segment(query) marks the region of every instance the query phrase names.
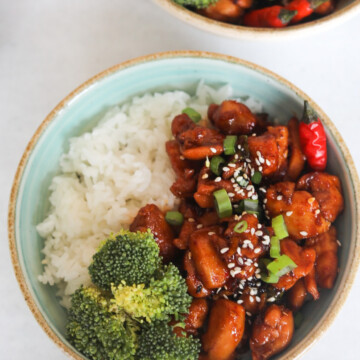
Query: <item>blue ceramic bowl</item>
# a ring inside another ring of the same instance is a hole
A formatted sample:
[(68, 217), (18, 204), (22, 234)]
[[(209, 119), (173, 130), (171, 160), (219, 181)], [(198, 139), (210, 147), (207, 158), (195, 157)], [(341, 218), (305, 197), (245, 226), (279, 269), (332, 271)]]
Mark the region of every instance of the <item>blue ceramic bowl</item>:
[(93, 127), (101, 114), (108, 108), (125, 101), (134, 96), (147, 92), (181, 89), (193, 92), (200, 79), (211, 85), (231, 84), (236, 96), (248, 95), (263, 102), (265, 111), (285, 123), (294, 114), (301, 115), (304, 100), (308, 100), (323, 119), (328, 137), (329, 171), (341, 178), (345, 202), (345, 210), (335, 223), (343, 245), (339, 255), (340, 272), (337, 278), (335, 286), (331, 291), (323, 291), (319, 301), (308, 303), (303, 311), (305, 319), (300, 328), (295, 333), (291, 344), (282, 354), (278, 355), (278, 359), (290, 359), (299, 357), (326, 329), (333, 320), (344, 302), (353, 281), (359, 259), (359, 190), (357, 174), (349, 152), (335, 127), (318, 106), (306, 95), (287, 81), (272, 73), (253, 64), (234, 58), (216, 54), (196, 52), (171, 52), (144, 57), (118, 65), (92, 78), (69, 95), (53, 110), (40, 126), (29, 143), (18, 167), (12, 190), (9, 211), (9, 229), (10, 249), (16, 275), (26, 300), (34, 315), (47, 334), (74, 359), (85, 359), (65, 340), (66, 311), (60, 305), (55, 295), (56, 289), (42, 284), (37, 280), (42, 271), (42, 256), (41, 251), (44, 241), (36, 232), (35, 225), (42, 221), (49, 207), (48, 197), (50, 181), (58, 169), (58, 162), (61, 155), (67, 148), (69, 138), (76, 136)]

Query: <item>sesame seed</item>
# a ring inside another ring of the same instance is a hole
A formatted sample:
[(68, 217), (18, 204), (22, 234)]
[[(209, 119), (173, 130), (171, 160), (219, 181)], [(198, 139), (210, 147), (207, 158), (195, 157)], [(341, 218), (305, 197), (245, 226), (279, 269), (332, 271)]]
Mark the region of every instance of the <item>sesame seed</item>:
[(300, 235), (304, 236), (305, 237), (309, 234), (305, 231), (300, 231)]
[(270, 166), (271, 164), (271, 163), (267, 158), (265, 162), (266, 162), (266, 165)]
[(243, 265), (244, 263), (243, 259), (240, 257), (239, 256), (237, 260), (240, 265)]
[(291, 216), (293, 213), (293, 211), (287, 211), (286, 214), (286, 216)]
[(204, 226), (202, 224), (198, 224), (196, 227), (198, 229), (200, 229)]
[(270, 236), (269, 235), (265, 235), (263, 236), (264, 240), (269, 240), (270, 242)]
[(220, 286), (216, 291), (217, 295), (221, 290), (222, 288)]
[(229, 251), (229, 249), (227, 246), (226, 248), (222, 248), (220, 251), (221, 254), (223, 254)]
[(235, 195), (236, 194), (229, 192), (231, 193), (228, 193), (229, 198), (230, 197), (234, 197)]
[(271, 297), (267, 299), (267, 302), (274, 302), (276, 300), (275, 297)]
[(203, 176), (202, 174), (202, 179), (206, 179), (210, 176), (208, 174), (204, 174)]
[(246, 312), (246, 315), (251, 316), (253, 315), (249, 312)]
[(252, 243), (250, 243), (249, 246), (250, 249), (254, 249), (254, 247)]
[(230, 263), (226, 266), (230, 269), (231, 269), (235, 267), (235, 263)]
[(221, 181), (221, 177), (217, 177), (217, 179), (216, 177), (214, 181), (216, 182), (220, 182)]
[(263, 234), (264, 233), (260, 230), (258, 231), (256, 231), (255, 234), (257, 236), (262, 236)]
[(316, 200), (314, 199), (316, 198), (312, 197), (308, 199), (308, 203), (311, 204)]
[(258, 169), (261, 173), (263, 169), (263, 167), (261, 166), (259, 166)]
[(251, 159), (247, 158), (244, 160), (248, 163), (251, 163)]
[(257, 194), (256, 194), (252, 196), (251, 199), (255, 200), (259, 199), (258, 198)]
[(185, 160), (184, 156), (181, 155), (180, 158), (180, 160)]
[(229, 171), (230, 170), (229, 167), (225, 167), (227, 166), (223, 167), (223, 171)]
[(251, 303), (255, 301), (254, 300), (253, 296), (249, 296), (249, 299)]
[(320, 214), (320, 209), (317, 209), (315, 212), (316, 215)]
[(256, 158), (255, 161), (255, 162), (259, 167), (261, 165), (259, 160)]
[(254, 251), (255, 254), (259, 253), (261, 250), (260, 248), (255, 248)]
[(211, 236), (215, 234), (215, 232), (208, 232), (208, 235)]
[(211, 147), (210, 149), (212, 153), (216, 153), (217, 151), (215, 148)]
[(261, 286), (261, 282), (257, 282), (256, 285), (258, 287), (260, 287)]
[(223, 296), (222, 294), (223, 298), (227, 299), (228, 301), (228, 299), (227, 295), (223, 294)]
[(250, 230), (252, 236), (253, 235), (255, 234), (255, 228), (251, 228), (251, 232)]
[(264, 164), (265, 161), (264, 158), (260, 157), (262, 158), (259, 158), (260, 163), (263, 164)]
[(192, 218), (190, 218), (189, 217), (188, 222), (194, 222), (196, 221)]
[(240, 273), (241, 273), (241, 269), (240, 268), (236, 268), (231, 272), (231, 276), (233, 277)]
[(243, 300), (239, 299), (241, 300), (237, 300), (237, 304), (242, 304), (243, 302)]
[(255, 300), (256, 298), (256, 302), (260, 303), (261, 302), (261, 298), (258, 296), (256, 296)]
[(246, 188), (247, 191), (252, 191), (254, 189), (252, 185), (248, 185)]
[(210, 166), (210, 162), (208, 157), (206, 157), (205, 165), (208, 169)]
[(267, 203), (267, 199), (264, 199), (263, 203), (264, 202), (265, 205)]
[(238, 154), (235, 154), (234, 157), (236, 160), (239, 158)]
[(237, 249), (238, 256), (239, 254), (241, 257), (242, 252), (241, 254), (241, 249), (239, 246)]
[(264, 187), (260, 187), (259, 190), (265, 193), (267, 192), (265, 188)]
[(336, 241), (339, 247), (341, 247), (342, 246), (341, 242), (337, 239)]
[(250, 291), (250, 295), (256, 295), (258, 291), (256, 288), (251, 288)]
[(260, 279), (261, 277), (260, 273), (256, 273), (258, 274), (255, 274), (256, 279)]
[(259, 150), (257, 152), (256, 150), (256, 154), (259, 158), (260, 157), (262, 156)]
[(279, 201), (283, 199), (283, 196), (282, 195), (278, 195), (277, 197), (277, 201), (278, 199)]
[(234, 163), (230, 163), (229, 165), (228, 163), (228, 166), (234, 168), (236, 165)]
[(257, 262), (254, 262), (254, 266), (257, 267), (259, 266)]

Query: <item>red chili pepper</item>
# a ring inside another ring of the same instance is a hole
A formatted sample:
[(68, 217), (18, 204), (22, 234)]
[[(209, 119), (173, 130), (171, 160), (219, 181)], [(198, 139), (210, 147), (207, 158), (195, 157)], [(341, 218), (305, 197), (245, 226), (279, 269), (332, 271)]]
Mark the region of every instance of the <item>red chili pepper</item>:
[(332, 0), (328, 0), (315, 9), (314, 12), (321, 15), (325, 15), (331, 13), (334, 9), (334, 1)]
[(328, 0), (293, 0), (285, 7), (286, 9), (294, 11), (295, 9), (298, 13), (291, 19), (291, 23), (297, 23), (299, 22), (306, 17), (312, 14), (316, 8), (323, 4), (323, 3), (327, 1)]
[(297, 12), (296, 10), (289, 10), (281, 6), (276, 5), (260, 9), (251, 11), (246, 14), (243, 19), (243, 24), (247, 26), (258, 27), (285, 27), (291, 20), (295, 16)]
[(327, 161), (327, 157), (326, 136), (324, 128), (321, 121), (316, 113), (309, 105), (306, 100), (304, 103), (304, 112), (302, 120), (299, 125), (299, 133), (301, 146), (310, 167), (315, 170), (324, 170), (326, 166)]

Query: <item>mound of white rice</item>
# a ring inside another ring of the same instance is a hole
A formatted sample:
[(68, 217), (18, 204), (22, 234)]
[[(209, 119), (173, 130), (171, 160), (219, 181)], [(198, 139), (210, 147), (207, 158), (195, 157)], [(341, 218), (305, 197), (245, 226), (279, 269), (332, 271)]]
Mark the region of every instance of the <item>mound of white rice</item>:
[[(44, 272), (38, 279), (45, 284), (58, 285), (62, 305), (68, 308), (71, 294), (81, 285), (88, 285), (90, 281), (87, 268), (98, 245), (110, 232), (116, 232), (123, 228), (128, 228), (139, 209), (149, 203), (154, 203), (164, 210), (174, 208), (177, 202), (169, 189), (174, 180), (174, 174), (165, 150), (165, 142), (171, 138), (171, 120), (185, 108), (190, 106), (200, 112), (205, 119), (208, 105), (212, 102), (219, 103), (233, 94), (229, 85), (216, 90), (200, 83), (194, 97), (182, 91), (149, 94), (134, 98), (128, 103), (112, 108), (92, 131), (70, 140), (70, 150), (60, 158), (61, 174), (53, 178), (50, 188), (51, 192), (50, 200), (51, 208), (45, 220), (37, 226), (38, 233), (45, 238), (44, 255)], [(259, 112), (258, 104), (247, 101), (248, 105)]]

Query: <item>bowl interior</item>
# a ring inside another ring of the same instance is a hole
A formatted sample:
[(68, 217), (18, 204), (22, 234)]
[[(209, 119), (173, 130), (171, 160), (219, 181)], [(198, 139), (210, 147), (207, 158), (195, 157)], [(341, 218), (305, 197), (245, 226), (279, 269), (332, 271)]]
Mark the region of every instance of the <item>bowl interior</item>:
[[(50, 116), (52, 120), (40, 129), (40, 135), (33, 147), (21, 177), (16, 200), (15, 219), (15, 237), (18, 260), (26, 283), (35, 304), (54, 333), (69, 347), (65, 337), (66, 311), (60, 306), (56, 297), (56, 288), (42, 285), (37, 279), (42, 272), (41, 251), (44, 241), (36, 232), (35, 225), (42, 221), (49, 208), (48, 196), (51, 179), (58, 171), (58, 162), (61, 154), (67, 150), (69, 138), (80, 134), (94, 126), (106, 109), (133, 96), (147, 92), (181, 89), (193, 92), (200, 79), (213, 86), (229, 84), (233, 87), (235, 96), (248, 95), (261, 101), (264, 106), (264, 110), (282, 122), (286, 122), (293, 115), (301, 115), (303, 104), (303, 98), (288, 86), (269, 74), (248, 64), (214, 57), (179, 56), (152, 58), (148, 61), (113, 69), (105, 76), (95, 79), (65, 101), (64, 105)], [(353, 257), (356, 234), (356, 210), (354, 185), (343, 154), (334, 137), (328, 129), (329, 171), (341, 178), (345, 201), (345, 210), (336, 222), (340, 240), (343, 245), (340, 251), (340, 272), (333, 291), (322, 291), (320, 301), (308, 303), (304, 309), (304, 321), (295, 334), (290, 347), (285, 353), (290, 357), (303, 351), (304, 345), (312, 342), (315, 330), (329, 321), (329, 312), (343, 288), (350, 264), (348, 259)]]

